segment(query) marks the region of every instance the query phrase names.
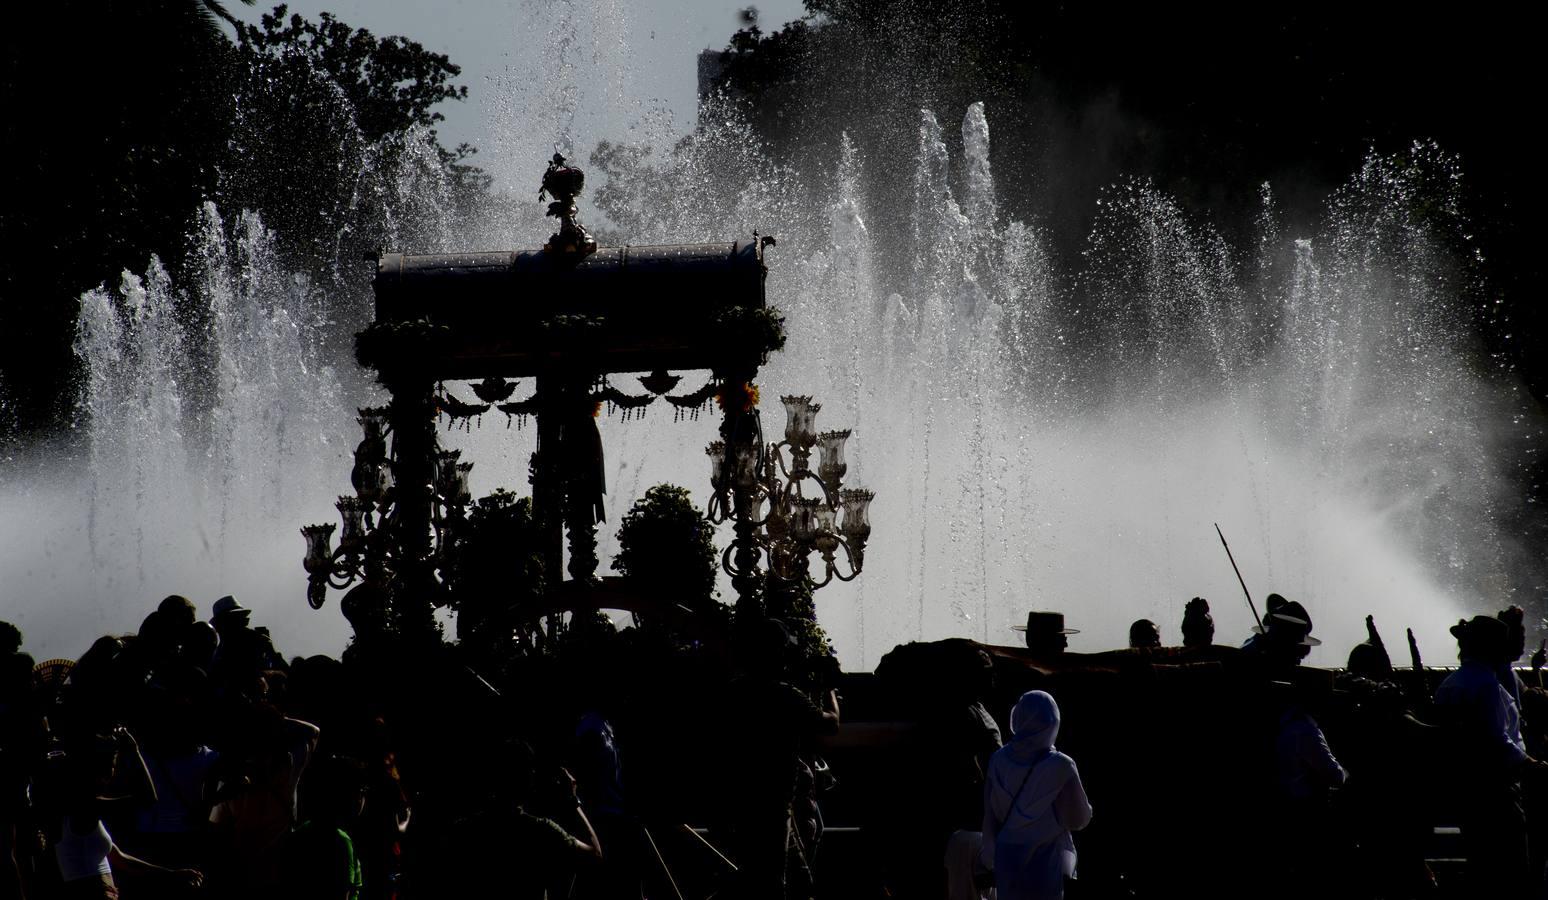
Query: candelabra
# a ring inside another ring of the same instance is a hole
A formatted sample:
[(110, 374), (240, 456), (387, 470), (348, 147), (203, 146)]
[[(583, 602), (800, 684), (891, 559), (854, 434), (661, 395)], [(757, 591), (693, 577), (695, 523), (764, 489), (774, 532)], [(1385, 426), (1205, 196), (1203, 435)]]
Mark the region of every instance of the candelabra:
[[(722, 554), (722, 568), (735, 580), (756, 576), (759, 556), (768, 554), (768, 572), (783, 581), (796, 581), (810, 574), (809, 555), (819, 553), (825, 574), (811, 586), (823, 588), (835, 578), (851, 582), (863, 570), (865, 545), (869, 537), (868, 508), (875, 495), (871, 490), (843, 487), (842, 480), (847, 471), (844, 452), (850, 429), (817, 433), (814, 420), (821, 407), (808, 396), (781, 397), (786, 413), (785, 440), (765, 445), (760, 432), (748, 440), (711, 442), (706, 451), (712, 462), (711, 484), (714, 491), (707, 510), (709, 520), (717, 524), (734, 518), (739, 524), (737, 540)], [(821, 455), (815, 473), (809, 465), (814, 445)], [(837, 559), (842, 549), (845, 567)]]
[[(390, 431), (385, 408), (360, 409), (358, 421), (365, 435), (356, 450), (351, 479), (356, 495), (339, 497), (335, 505), (341, 517), (341, 527), (332, 523), (308, 525), (300, 529), (307, 545), (303, 565), (308, 575), (307, 601), (315, 610), (323, 605), (328, 587), (343, 589), (358, 581), (385, 586), (406, 562), (403, 543), (396, 534), (400, 516), (394, 455), (387, 450)], [(471, 497), (469, 478), (473, 463), (460, 461), (460, 451), (432, 449), (432, 484), (428, 485), (432, 539), (429, 566), (444, 570)], [(334, 530), (339, 529), (339, 547), (331, 547)]]

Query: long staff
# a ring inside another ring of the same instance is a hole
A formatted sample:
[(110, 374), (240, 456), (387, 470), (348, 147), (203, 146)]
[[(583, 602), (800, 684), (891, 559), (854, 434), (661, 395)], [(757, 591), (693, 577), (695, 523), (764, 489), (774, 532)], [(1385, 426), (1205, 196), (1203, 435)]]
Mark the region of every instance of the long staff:
[(1225, 538), (1219, 526), (1215, 522), (1215, 528), (1243, 590), (1248, 605), (1253, 614), (1260, 632), (1264, 630), (1261, 619), (1252, 600), (1244, 579)]

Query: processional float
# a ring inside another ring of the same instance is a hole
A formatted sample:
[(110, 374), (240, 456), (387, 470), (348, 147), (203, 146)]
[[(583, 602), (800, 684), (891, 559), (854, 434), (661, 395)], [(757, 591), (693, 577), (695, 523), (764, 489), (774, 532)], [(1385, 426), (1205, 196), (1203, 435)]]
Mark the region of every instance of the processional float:
[[(380, 253), (374, 283), (376, 320), (356, 337), (357, 356), (391, 395), (387, 405), (358, 411), (364, 436), (355, 453), (351, 479), (355, 492), (337, 499), (341, 523), (303, 526), (309, 604), (321, 609), (329, 589), (367, 584), (374, 602), (386, 604), (401, 631), (432, 628), (431, 608), (447, 603), (442, 578), (466, 521), (472, 463), (438, 445), (437, 416), (467, 419), (493, 410), (536, 423), (538, 445), (530, 466), (533, 510), (542, 535), (541, 556), (550, 578), (561, 571), (567, 534), (570, 580), (552, 588), (544, 614), (584, 608), (635, 608), (616, 578), (597, 578), (596, 533), (605, 485), (596, 415), (602, 404), (629, 416), (660, 398), (692, 416), (715, 400), (722, 410), (721, 438), (706, 449), (711, 461), (710, 522), (732, 521), (734, 537), (720, 559), (741, 604), (756, 607), (764, 579), (821, 585), (858, 576), (863, 564), (872, 492), (844, 487), (846, 431), (815, 432), (818, 405), (805, 396), (783, 397), (787, 418), (783, 442), (764, 442), (754, 380), (769, 353), (784, 346), (783, 319), (766, 302), (764, 252), (775, 240), (755, 233), (751, 241), (635, 247), (599, 247), (577, 220), (574, 200), (585, 182), (582, 172), (556, 153), (542, 180), (560, 227), (541, 249), (420, 255)], [(674, 395), (684, 372), (709, 372), (699, 389)], [(635, 372), (645, 394), (627, 394), (608, 379)], [(457, 398), (447, 381), (469, 381), (478, 404)], [(523, 378), (533, 383), (529, 395), (514, 400)], [(821, 559), (821, 576), (810, 578), (812, 554)], [(809, 462), (814, 447), (821, 456), (815, 472)]]

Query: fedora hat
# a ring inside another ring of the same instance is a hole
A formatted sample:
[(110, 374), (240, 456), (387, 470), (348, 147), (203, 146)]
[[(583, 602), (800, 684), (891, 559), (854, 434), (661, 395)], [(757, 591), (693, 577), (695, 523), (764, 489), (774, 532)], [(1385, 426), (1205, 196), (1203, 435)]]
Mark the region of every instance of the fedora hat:
[(212, 622), (226, 616), (250, 616), (251, 610), (240, 605), (233, 596), (228, 595), (219, 598), (214, 604), (211, 618)]
[(1276, 594), (1270, 596), (1271, 601), (1277, 598), (1278, 602), (1269, 602), (1270, 611), (1264, 616), (1265, 625), (1252, 627), (1252, 631), (1257, 634), (1265, 634), (1267, 630), (1277, 625), (1293, 630), (1303, 631), (1300, 643), (1305, 646), (1318, 646), (1323, 642), (1311, 636), (1312, 622), (1310, 615), (1298, 601), (1288, 601)]
[(1069, 629), (1064, 627), (1064, 615), (1058, 612), (1032, 611), (1027, 613), (1027, 620), (1025, 625), (1011, 625), (1012, 630), (1036, 634), (1075, 634), (1080, 632), (1076, 629)]

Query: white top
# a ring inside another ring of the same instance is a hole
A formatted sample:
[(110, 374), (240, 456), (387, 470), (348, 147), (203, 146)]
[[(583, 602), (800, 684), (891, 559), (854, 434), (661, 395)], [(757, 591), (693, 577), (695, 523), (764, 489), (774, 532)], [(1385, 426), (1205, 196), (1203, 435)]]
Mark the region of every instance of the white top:
[(66, 814), (63, 818), (62, 836), (54, 849), (62, 880), (66, 882), (89, 878), (94, 879), (104, 875), (112, 876), (108, 858), (114, 842), (99, 818), (83, 832), (77, 831), (77, 820)]

